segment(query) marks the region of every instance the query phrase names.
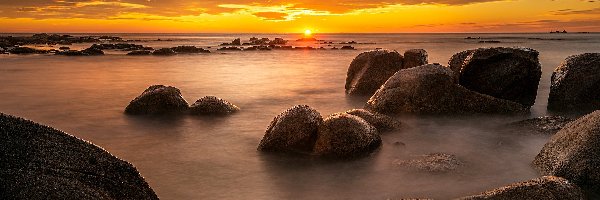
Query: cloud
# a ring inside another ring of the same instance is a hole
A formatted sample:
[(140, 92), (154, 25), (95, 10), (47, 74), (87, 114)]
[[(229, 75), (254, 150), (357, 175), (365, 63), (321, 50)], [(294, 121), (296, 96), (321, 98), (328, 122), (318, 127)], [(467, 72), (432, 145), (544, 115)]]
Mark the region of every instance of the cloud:
[(597, 8), (581, 10), (565, 9), (553, 11), (552, 14), (557, 15), (595, 15), (600, 14), (600, 7), (597, 7)]
[(287, 19), (288, 15), (287, 13), (277, 12), (257, 12), (252, 15), (254, 15), (263, 19), (277, 21), (282, 21)]

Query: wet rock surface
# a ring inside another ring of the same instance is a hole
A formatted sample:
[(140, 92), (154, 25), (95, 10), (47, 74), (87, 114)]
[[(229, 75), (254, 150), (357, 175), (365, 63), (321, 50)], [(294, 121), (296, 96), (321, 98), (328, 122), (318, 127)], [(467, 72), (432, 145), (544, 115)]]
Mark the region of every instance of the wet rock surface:
[(371, 95), (390, 77), (395, 73), (402, 68), (403, 56), (396, 51), (382, 50), (375, 50), (361, 53), (353, 60), (348, 69), (345, 87), (346, 91), (346, 94), (353, 95)]
[(153, 85), (148, 88), (140, 95), (131, 101), (129, 105), (126, 107), (125, 112), (127, 114), (134, 114), (138, 115), (149, 114), (159, 114), (176, 113), (180, 113), (184, 112), (188, 110), (188, 104), (182, 96), (180, 90), (174, 87), (161, 85)]
[(401, 127), (401, 122), (389, 116), (382, 114), (370, 111), (363, 109), (354, 109), (347, 111), (344, 113), (357, 116), (363, 119), (373, 126), (381, 133), (381, 132), (393, 130), (397, 129)]
[(326, 118), (323, 123), (319, 126), (317, 139), (313, 151), (317, 155), (329, 158), (342, 159), (351, 159), (367, 155), (381, 146), (381, 139), (378, 133), (377, 129), (361, 118), (356, 116), (345, 113), (336, 113)]
[(509, 127), (515, 129), (517, 128), (523, 132), (531, 133), (536, 134), (542, 134), (551, 135), (557, 132), (569, 123), (573, 121), (573, 119), (568, 118), (560, 116), (543, 116), (545, 117), (540, 117), (514, 122), (509, 124)]
[(522, 182), (516, 183), (506, 186), (485, 192), (481, 194), (477, 195), (460, 198), (460, 200), (508, 200), (525, 199), (548, 200), (583, 200), (587, 198), (582, 192), (580, 188), (563, 178), (552, 176), (544, 176), (544, 177)]
[(133, 165), (114, 156), (102, 149), (90, 143), (77, 138), (61, 131), (20, 118), (0, 113), (0, 156), (0, 199), (159, 199)]
[(236, 112), (240, 110), (240, 108), (220, 98), (213, 96), (205, 96), (194, 103), (190, 107), (190, 114), (197, 115), (222, 115), (231, 114)]
[(425, 49), (411, 49), (404, 52), (404, 56), (403, 69), (405, 69), (419, 66), (423, 65), (428, 64), (428, 55)]
[(323, 118), (319, 112), (307, 105), (297, 105), (283, 112), (274, 118), (268, 127), (265, 134), (258, 147), (258, 150), (263, 151), (277, 152), (300, 153), (311, 153), (317, 137), (318, 128), (323, 122)]
[(578, 110), (587, 111), (592, 111), (600, 108), (600, 53), (587, 53), (570, 56), (555, 69), (552, 75), (550, 93), (548, 100), (548, 109), (558, 111), (574, 111)]
[(398, 160), (394, 162), (395, 165), (407, 170), (414, 171), (418, 171), (434, 173), (445, 173), (457, 170), (461, 166), (463, 165), (463, 162), (458, 159), (455, 155), (453, 155), (442, 153), (433, 153), (424, 155), (416, 156), (412, 159), (406, 160)]

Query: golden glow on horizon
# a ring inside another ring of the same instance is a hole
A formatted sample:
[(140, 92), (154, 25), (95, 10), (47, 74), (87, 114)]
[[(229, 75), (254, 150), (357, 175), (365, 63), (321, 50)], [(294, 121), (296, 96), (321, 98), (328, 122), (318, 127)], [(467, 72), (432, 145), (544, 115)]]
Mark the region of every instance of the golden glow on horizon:
[(309, 38), (312, 37), (312, 31), (307, 29), (307, 30), (304, 31), (304, 36), (305, 38)]

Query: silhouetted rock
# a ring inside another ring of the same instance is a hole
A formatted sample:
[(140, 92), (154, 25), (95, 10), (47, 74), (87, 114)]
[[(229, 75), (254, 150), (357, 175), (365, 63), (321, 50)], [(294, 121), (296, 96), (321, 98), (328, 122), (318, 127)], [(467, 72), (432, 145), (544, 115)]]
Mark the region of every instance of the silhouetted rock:
[(90, 143), (58, 130), (23, 119), (0, 113), (0, 180), (0, 199), (159, 199), (133, 165), (114, 156), (102, 149)]
[(516, 183), (489, 191), (483, 193), (478, 195), (460, 198), (460, 200), (514, 200), (518, 199), (553, 200), (583, 200), (587, 198), (582, 192), (580, 188), (563, 178), (551, 176), (543, 176), (545, 177), (537, 178), (532, 180)]
[(323, 123), (323, 119), (319, 112), (312, 108), (306, 105), (297, 105), (283, 112), (273, 119), (266, 131), (266, 132), (257, 149), (262, 151), (281, 152), (304, 153), (310, 153), (312, 150), (316, 140), (317, 136), (318, 127)]
[(458, 85), (455, 78), (454, 72), (448, 68), (437, 64), (429, 64), (422, 66), (401, 70), (388, 79), (382, 87), (371, 97), (366, 106), (367, 109), (386, 114), (408, 113), (423, 114), (452, 114), (483, 113), (506, 114), (523, 113), (528, 111), (520, 104), (471, 91), (462, 86)]
[(130, 103), (126, 108), (124, 113), (131, 114), (157, 114), (174, 113), (178, 113), (183, 112), (188, 110), (188, 104), (182, 96), (180, 90), (174, 87), (161, 85), (153, 85), (148, 88), (140, 95), (130, 102)]
[(347, 159), (366, 155), (378, 148), (381, 144), (381, 139), (376, 128), (360, 117), (344, 113), (336, 113), (325, 119), (323, 123), (319, 126), (317, 139), (313, 150), (316, 155), (332, 158)]
[(600, 53), (586, 53), (577, 55), (570, 56), (554, 70), (551, 81), (550, 94), (548, 100), (548, 109), (559, 111), (575, 111), (579, 110), (586, 111), (600, 109)]
[(423, 65), (428, 64), (428, 56), (427, 52), (423, 49), (412, 49), (405, 51), (404, 56), (403, 69), (415, 67)]
[(357, 50), (352, 46), (343, 46), (339, 49), (344, 50)]
[(90, 48), (85, 49), (80, 51), (75, 50), (61, 51), (56, 52), (56, 55), (73, 56), (95, 56), (104, 55), (104, 52), (101, 50), (90, 47)]
[(40, 50), (32, 48), (26, 47), (17, 47), (10, 49), (8, 52), (11, 54), (45, 54), (49, 52), (45, 50)]
[(170, 48), (160, 48), (162, 49), (155, 50), (152, 54), (152, 55), (165, 56), (175, 55), (177, 53)]
[(222, 47), (218, 49), (216, 50), (218, 51), (241, 51), (244, 49), (237, 47)]
[[(512, 48), (498, 47), (496, 48), (481, 48), (470, 51), (466, 54), (462, 52), (452, 57), (450, 68), (459, 73), (459, 84), (473, 91), (499, 98), (519, 103), (527, 107), (531, 107), (535, 102), (538, 87), (541, 74), (541, 66), (538, 59), (539, 53), (533, 49), (525, 48)], [(465, 58), (462, 61), (454, 60), (459, 58)]]
[(117, 44), (109, 43), (105, 43), (103, 44), (94, 44), (90, 47), (93, 48), (103, 50), (122, 50), (126, 51), (143, 50), (148, 50), (146, 46), (145, 48), (143, 45), (130, 44), (126, 43), (115, 43)]
[(313, 37), (309, 38), (301, 38), (296, 40), (296, 41), (301, 42), (310, 42), (319, 41), (315, 38), (311, 38)]
[(600, 111), (595, 111), (568, 124), (553, 136), (536, 157), (532, 164), (540, 171), (542, 175), (549, 175), (563, 177), (576, 184), (584, 189), (600, 193), (600, 170), (597, 169), (600, 165)]
[(463, 163), (454, 155), (447, 154), (441, 153), (433, 153), (424, 155), (416, 156), (412, 159), (406, 160), (399, 160), (395, 161), (395, 165), (407, 170), (428, 172), (435, 173), (445, 173), (457, 170)]
[(210, 53), (210, 51), (202, 48), (198, 48), (194, 46), (179, 46), (177, 47), (170, 48), (175, 52), (178, 53)]
[(234, 113), (240, 110), (240, 108), (220, 98), (213, 96), (205, 96), (194, 103), (190, 107), (190, 113), (195, 115), (216, 114), (221, 115)]
[(545, 134), (550, 135), (554, 134), (564, 127), (567, 124), (574, 120), (564, 117), (560, 116), (545, 116), (543, 117), (539, 117), (520, 121), (509, 124), (510, 127), (521, 128), (519, 132), (523, 132), (523, 128), (527, 130), (525, 132), (537, 134)]
[(386, 115), (370, 111), (363, 109), (353, 109), (348, 111), (344, 113), (357, 116), (363, 119), (376, 128), (380, 132), (392, 130), (396, 129), (401, 127), (401, 122), (390, 117)]
[(346, 94), (353, 95), (371, 95), (380, 88), (384, 82), (395, 73), (402, 68), (403, 56), (396, 51), (382, 50), (376, 50), (374, 51), (369, 51), (361, 53), (353, 60), (348, 69), (345, 87), (346, 91)]
[(141, 50), (137, 51), (133, 51), (126, 54), (129, 55), (138, 56), (143, 55), (151, 55), (152, 53), (151, 51), (145, 50)]
[(459, 76), (463, 66), (468, 56), (472, 55), (472, 53), (476, 50), (467, 50), (460, 52), (453, 55), (450, 59), (448, 65), (448, 67), (454, 71), (457, 77)]

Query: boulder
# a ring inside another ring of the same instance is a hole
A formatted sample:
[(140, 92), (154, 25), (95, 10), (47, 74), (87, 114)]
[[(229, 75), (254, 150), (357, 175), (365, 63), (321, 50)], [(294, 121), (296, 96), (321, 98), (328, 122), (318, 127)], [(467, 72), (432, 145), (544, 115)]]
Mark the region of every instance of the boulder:
[(151, 51), (145, 50), (135, 50), (137, 51), (132, 51), (126, 54), (129, 55), (137, 56), (144, 55), (151, 55), (152, 53)]
[(170, 48), (175, 52), (178, 53), (210, 53), (210, 51), (202, 48), (198, 48), (194, 46), (179, 46), (177, 47)]
[(457, 170), (463, 163), (454, 155), (447, 154), (441, 153), (432, 153), (434, 154), (429, 154), (417, 156), (415, 158), (407, 160), (399, 160), (395, 161), (395, 165), (410, 170), (415, 171), (419, 171), (435, 173), (445, 173)]
[(528, 110), (520, 104), (471, 91), (464, 87), (457, 84), (455, 77), (454, 72), (448, 68), (437, 64), (430, 64), (422, 66), (400, 70), (389, 79), (368, 101), (366, 107), (369, 110), (386, 114), (414, 113), (415, 114), (456, 114), (479, 113), (508, 114), (524, 113)]
[(162, 48), (157, 50), (156, 50), (151, 54), (153, 55), (166, 56), (175, 55), (176, 53), (175, 51), (169, 48)]
[(552, 75), (550, 92), (548, 100), (548, 109), (559, 111), (586, 110), (593, 110), (600, 109), (600, 53), (586, 53), (584, 54), (570, 56), (561, 64), (555, 69)]
[(240, 110), (240, 108), (220, 98), (213, 96), (205, 96), (194, 103), (190, 107), (190, 113), (195, 115), (214, 114), (222, 115), (226, 114), (230, 114), (236, 112)]
[(397, 129), (401, 127), (401, 122), (390, 117), (389, 116), (374, 112), (369, 111), (364, 109), (354, 109), (347, 111), (344, 113), (357, 116), (363, 119), (373, 126), (380, 132), (392, 130)]
[(568, 124), (553, 136), (536, 157), (533, 163), (537, 170), (542, 174), (563, 177), (585, 189), (593, 191), (600, 191), (600, 171), (598, 167), (600, 164), (600, 111), (595, 111)]
[(521, 130), (518, 132), (523, 132), (523, 128), (527, 132), (537, 134), (553, 135), (561, 129), (567, 124), (573, 121), (572, 119), (560, 116), (545, 116), (514, 122), (509, 124), (509, 127), (514, 128), (518, 128)]
[(155, 193), (133, 165), (116, 157), (99, 147), (61, 131), (20, 118), (0, 113), (0, 181), (0, 199), (159, 199)]
[(460, 70), (461, 72), (462, 67), (467, 59), (467, 57), (471, 56), (473, 51), (476, 51), (474, 50), (467, 50), (460, 52), (453, 55), (450, 59), (448, 65), (449, 68), (454, 71), (457, 77), (460, 75)]
[(93, 56), (104, 55), (104, 52), (100, 49), (90, 47), (90, 48), (85, 49), (81, 51), (83, 55), (89, 56)]
[(371, 95), (390, 77), (395, 73), (402, 68), (403, 56), (396, 51), (382, 50), (375, 50), (361, 53), (352, 61), (348, 69), (345, 87), (346, 91), (346, 94), (353, 95)]
[(316, 140), (318, 128), (323, 122), (323, 118), (319, 112), (307, 105), (297, 105), (283, 112), (274, 118), (268, 127), (265, 134), (258, 147), (258, 150), (263, 151), (277, 152), (300, 153), (310, 153), (312, 150)]
[(537, 178), (532, 180), (516, 183), (489, 191), (483, 193), (478, 195), (471, 196), (460, 198), (460, 200), (508, 200), (525, 199), (548, 200), (583, 200), (587, 198), (582, 192), (580, 188), (563, 178), (552, 176), (543, 176), (545, 177)]
[(148, 88), (140, 95), (131, 101), (129, 105), (125, 108), (125, 113), (130, 114), (156, 114), (177, 113), (184, 112), (188, 110), (188, 104), (182, 96), (180, 90), (174, 87), (161, 85), (153, 85)]
[(45, 50), (40, 50), (32, 48), (26, 47), (16, 47), (9, 50), (7, 51), (11, 54), (44, 54), (49, 52)]
[(425, 49), (411, 49), (406, 51), (405, 50), (404, 56), (403, 69), (405, 69), (419, 66), (423, 65), (428, 64), (428, 55)]
[(363, 119), (359, 117), (345, 113), (336, 113), (325, 119), (318, 129), (318, 133), (313, 152), (317, 155), (330, 158), (347, 159), (363, 156), (368, 154), (380, 147), (382, 142), (380, 137), (376, 128)]
[[(527, 107), (531, 107), (535, 102), (538, 87), (541, 76), (541, 66), (538, 59), (539, 53), (535, 50), (527, 48), (512, 48), (499, 47), (495, 48), (482, 48), (460, 53), (452, 57), (450, 68), (459, 73), (459, 84), (470, 90), (489, 95), (494, 97), (519, 103)], [(461, 62), (458, 58), (464, 58)]]

